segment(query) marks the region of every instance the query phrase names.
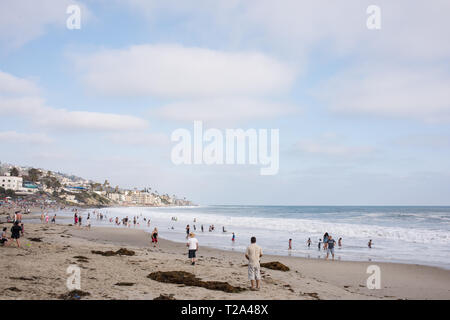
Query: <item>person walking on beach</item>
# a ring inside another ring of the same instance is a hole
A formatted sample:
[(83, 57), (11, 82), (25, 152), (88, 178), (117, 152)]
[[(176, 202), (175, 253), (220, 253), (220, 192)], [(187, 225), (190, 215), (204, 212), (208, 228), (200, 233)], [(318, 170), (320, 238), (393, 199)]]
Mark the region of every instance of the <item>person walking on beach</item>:
[(204, 232), (204, 228), (202, 224), (201, 227), (201, 231)]
[(46, 224), (48, 224), (49, 220), (49, 216), (50, 215), (46, 214), (45, 219)]
[(189, 237), (190, 231), (190, 227), (188, 224), (186, 227), (186, 239), (190, 238)]
[(308, 249), (311, 245), (311, 240), (312, 239), (308, 238), (307, 243)]
[(153, 245), (154, 245), (155, 248), (158, 242), (158, 231), (156, 227), (155, 227), (151, 235)]
[(232, 234), (232, 242), (234, 243), (235, 242), (235, 238), (236, 238), (234, 231)]
[(288, 249), (291, 250), (292, 250), (292, 239), (290, 238), (288, 242)]
[(18, 247), (20, 247), (19, 238), (20, 238), (20, 234), (22, 230), (22, 229), (19, 225), (18, 221), (15, 221), (13, 226), (11, 228), (11, 238), (16, 240), (17, 246)]
[(372, 243), (373, 245), (372, 240), (371, 238), (368, 243), (368, 247), (371, 248), (372, 248)]
[(41, 223), (45, 222), (44, 221), (44, 214), (42, 211), (40, 218)]
[(79, 227), (83, 226), (82, 225), (82, 218), (81, 213), (78, 220), (79, 224)]
[(330, 235), (328, 236), (327, 245), (327, 252), (326, 259), (328, 259), (330, 253), (332, 254), (332, 258), (334, 261), (334, 250), (335, 240), (331, 238), (333, 237)]
[(88, 214), (86, 226), (88, 230), (89, 229), (90, 231), (91, 225), (91, 220), (89, 215)]
[(77, 213), (75, 213), (74, 218), (74, 225), (77, 226), (78, 222), (78, 217)]
[(342, 239), (341, 236), (338, 240), (338, 245), (340, 249), (342, 246)]
[(191, 259), (191, 264), (194, 265), (195, 265), (196, 259), (196, 253), (198, 249), (199, 245), (198, 246), (198, 241), (195, 237), (195, 234), (190, 232), (188, 242), (187, 241), (188, 252), (188, 258)]
[[(248, 277), (251, 283), (251, 290), (260, 290), (260, 282), (261, 278), (260, 269), (260, 259), (263, 255), (262, 248), (256, 244), (256, 237), (251, 237), (251, 244), (247, 248), (245, 256), (248, 261)], [(255, 286), (255, 281), (256, 283), (256, 289)]]
[(318, 241), (318, 249), (320, 252), (322, 241), (320, 238)]
[(56, 215), (55, 213), (51, 221), (52, 224), (56, 224)]

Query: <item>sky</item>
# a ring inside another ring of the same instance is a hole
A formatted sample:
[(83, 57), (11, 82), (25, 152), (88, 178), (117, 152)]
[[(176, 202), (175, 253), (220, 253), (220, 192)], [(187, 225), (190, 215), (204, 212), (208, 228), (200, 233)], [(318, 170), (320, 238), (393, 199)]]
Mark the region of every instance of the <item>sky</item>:
[[(126, 188), (144, 187), (190, 199), (199, 204), (292, 205), (450, 205), (450, 42), (448, 38), (450, 1), (364, 0), (331, 1), (267, 0), (79, 0), (0, 0), (0, 161), (68, 173)], [(170, 152), (176, 144), (170, 136), (178, 127), (192, 131), (194, 120), (202, 121), (205, 129), (279, 129), (279, 172), (275, 175), (260, 175), (260, 165), (174, 165)], [(76, 4), (80, 9), (80, 29), (67, 29), (67, 7)], [(367, 29), (368, 5), (380, 7), (380, 29)]]

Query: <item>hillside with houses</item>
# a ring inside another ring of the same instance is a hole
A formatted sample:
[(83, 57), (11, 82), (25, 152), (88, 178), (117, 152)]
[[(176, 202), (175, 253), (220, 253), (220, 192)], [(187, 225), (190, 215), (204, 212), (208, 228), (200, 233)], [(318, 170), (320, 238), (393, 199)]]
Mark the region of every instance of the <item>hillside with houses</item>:
[(49, 199), (68, 205), (91, 206), (191, 206), (195, 204), (185, 198), (180, 198), (174, 195), (164, 194), (160, 194), (150, 188), (138, 189), (124, 189), (117, 186), (111, 186), (107, 179), (102, 183), (86, 179), (73, 175), (36, 168), (13, 165), (12, 164), (0, 163), (0, 199), (4, 200), (10, 198), (44, 196)]

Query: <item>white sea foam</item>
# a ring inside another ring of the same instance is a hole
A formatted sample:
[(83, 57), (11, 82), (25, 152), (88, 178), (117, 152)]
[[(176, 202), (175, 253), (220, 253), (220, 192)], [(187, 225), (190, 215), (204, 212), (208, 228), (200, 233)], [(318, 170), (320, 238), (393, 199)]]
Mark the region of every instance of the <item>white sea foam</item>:
[[(282, 213), (276, 213), (277, 217), (258, 216), (259, 212), (252, 207), (227, 207), (227, 210), (233, 210), (233, 214), (225, 215), (214, 207), (181, 208), (108, 208), (102, 209), (109, 217), (142, 216), (140, 220), (143, 228), (142, 217), (151, 218), (152, 227), (157, 226), (161, 236), (176, 241), (185, 241), (185, 226), (190, 223), (192, 231), (194, 223), (197, 228), (196, 232), (202, 244), (215, 247), (240, 251), (244, 249), (250, 236), (255, 235), (268, 253), (294, 255), (312, 257), (323, 256), (323, 252), (317, 252), (317, 241), (326, 231), (336, 238), (344, 238), (344, 249), (336, 251), (339, 258), (346, 260), (372, 260), (427, 264), (450, 268), (450, 231), (442, 213), (430, 213), (429, 219), (441, 219), (430, 228), (421, 226), (421, 218), (427, 218), (426, 214), (416, 213), (402, 213), (391, 218), (382, 212), (340, 214), (336, 222), (329, 214), (318, 215), (318, 219), (306, 218), (292, 218), (280, 217)], [(295, 245), (294, 250), (287, 251), (287, 241), (291, 237)], [(367, 239), (372, 239), (375, 244), (371, 251), (367, 249)], [(306, 248), (306, 241), (310, 237), (314, 243), (311, 248)], [(237, 234), (237, 242), (231, 243), (231, 231)], [(208, 232), (208, 227), (214, 223), (216, 232)], [(203, 224), (205, 232), (201, 233), (199, 227)], [(170, 219), (174, 216), (178, 217), (176, 223)], [(229, 232), (222, 233), (222, 226)], [(377, 224), (380, 219), (384, 225)], [(193, 223), (194, 217), (197, 222)], [(413, 222), (409, 221), (413, 217)]]

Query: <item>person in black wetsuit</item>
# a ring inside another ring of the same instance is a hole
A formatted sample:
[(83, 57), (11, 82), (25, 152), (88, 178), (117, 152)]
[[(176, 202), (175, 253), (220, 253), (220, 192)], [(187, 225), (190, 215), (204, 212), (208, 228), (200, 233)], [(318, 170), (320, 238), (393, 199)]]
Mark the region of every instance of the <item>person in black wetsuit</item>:
[(11, 238), (16, 240), (17, 246), (20, 247), (20, 245), (19, 240), (22, 229), (22, 227), (20, 226), (18, 221), (15, 221), (14, 225), (11, 228)]

